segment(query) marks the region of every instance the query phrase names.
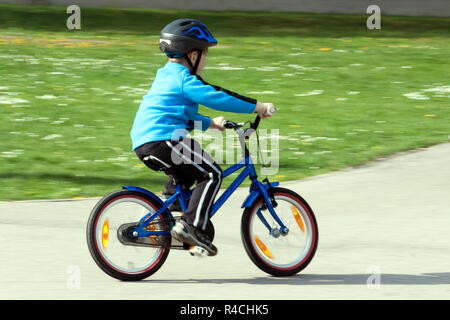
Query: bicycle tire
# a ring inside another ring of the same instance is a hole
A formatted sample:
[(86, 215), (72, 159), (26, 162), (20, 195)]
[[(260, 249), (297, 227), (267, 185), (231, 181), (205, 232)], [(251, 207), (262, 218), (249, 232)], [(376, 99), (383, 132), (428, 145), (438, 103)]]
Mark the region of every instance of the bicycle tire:
[[(161, 247), (160, 252), (153, 263), (145, 269), (138, 272), (125, 272), (113, 266), (101, 252), (100, 245), (97, 240), (97, 236), (96, 232), (99, 219), (104, 209), (118, 200), (128, 198), (133, 199), (137, 199), (144, 202), (153, 208), (156, 212), (161, 206), (157, 201), (149, 196), (139, 192), (126, 190), (121, 190), (110, 193), (99, 201), (92, 210), (87, 223), (86, 234), (87, 243), (91, 256), (101, 270), (112, 277), (124, 281), (138, 281), (147, 278), (159, 270), (164, 263), (170, 251), (171, 238), (169, 234), (167, 240)], [(161, 215), (162, 221), (170, 221), (169, 216), (167, 212), (163, 212)], [(170, 227), (167, 225), (168, 232)]]
[(298, 262), (288, 266), (277, 266), (261, 253), (252, 234), (252, 223), (257, 215), (257, 210), (264, 202), (263, 196), (259, 195), (255, 200), (252, 205), (244, 210), (241, 222), (241, 238), (246, 252), (251, 260), (258, 268), (267, 273), (276, 276), (291, 276), (303, 270), (312, 260), (317, 249), (318, 243), (318, 228), (315, 216), (309, 204), (299, 195), (293, 191), (285, 188), (277, 187), (272, 188), (275, 199), (281, 196), (289, 199), (294, 203), (298, 204), (304, 215), (303, 220), (309, 220), (304, 222), (309, 226), (309, 230), (312, 241), (311, 240), (306, 252)]

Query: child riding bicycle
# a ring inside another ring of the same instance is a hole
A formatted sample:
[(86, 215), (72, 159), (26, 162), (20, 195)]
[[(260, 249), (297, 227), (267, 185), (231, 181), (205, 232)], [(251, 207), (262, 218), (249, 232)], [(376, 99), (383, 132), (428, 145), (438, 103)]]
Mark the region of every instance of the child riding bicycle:
[[(145, 95), (136, 115), (131, 132), (133, 149), (140, 160), (151, 169), (170, 168), (179, 183), (187, 190), (197, 181), (185, 213), (172, 229), (171, 234), (175, 239), (193, 246), (199, 246), (207, 250), (210, 256), (217, 255), (217, 250), (205, 232), (211, 208), (222, 182), (222, 170), (212, 157), (202, 149), (198, 142), (185, 136), (194, 128), (194, 122), (199, 122), (203, 131), (210, 129), (225, 130), (222, 124), (225, 119), (223, 116), (212, 119), (198, 113), (199, 104), (220, 111), (240, 113), (257, 113), (262, 117), (267, 117), (266, 112), (273, 104), (264, 104), (256, 100), (205, 82), (199, 75), (204, 67), (209, 47), (217, 45), (217, 41), (203, 23), (190, 19), (179, 19), (172, 22), (162, 29), (160, 37), (160, 49), (168, 56), (168, 61), (163, 68), (159, 69), (149, 92)], [(165, 185), (167, 195), (175, 194), (174, 179), (169, 177), (169, 182)]]

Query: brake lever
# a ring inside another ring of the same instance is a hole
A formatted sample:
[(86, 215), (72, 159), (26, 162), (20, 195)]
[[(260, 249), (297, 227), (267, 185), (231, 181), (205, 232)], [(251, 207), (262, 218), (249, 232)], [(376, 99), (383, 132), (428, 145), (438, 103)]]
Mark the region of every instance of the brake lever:
[(222, 125), (224, 128), (231, 129), (239, 129), (244, 126), (245, 123), (236, 123), (232, 121), (226, 120), (225, 119), (222, 123)]
[(222, 123), (222, 127), (229, 129), (230, 129), (234, 128), (234, 124), (233, 122), (228, 120), (224, 120)]

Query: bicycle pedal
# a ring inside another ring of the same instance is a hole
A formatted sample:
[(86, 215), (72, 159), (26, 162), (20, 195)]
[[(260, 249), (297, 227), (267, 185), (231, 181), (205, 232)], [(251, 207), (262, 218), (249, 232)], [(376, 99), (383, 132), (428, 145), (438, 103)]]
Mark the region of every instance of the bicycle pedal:
[(189, 249), (189, 254), (190, 252), (191, 256), (204, 257), (208, 256), (209, 254), (207, 250), (199, 246), (194, 246)]

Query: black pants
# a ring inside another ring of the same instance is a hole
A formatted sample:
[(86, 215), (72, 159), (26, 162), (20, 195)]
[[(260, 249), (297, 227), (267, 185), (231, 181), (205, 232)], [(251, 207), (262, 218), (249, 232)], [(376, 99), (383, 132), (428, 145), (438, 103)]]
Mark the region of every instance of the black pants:
[[(214, 200), (219, 190), (222, 180), (222, 171), (220, 167), (211, 156), (202, 150), (198, 142), (189, 138), (184, 138), (179, 141), (168, 140), (152, 142), (145, 144), (135, 150), (138, 158), (151, 168), (148, 161), (157, 162), (164, 166), (173, 168), (173, 173), (179, 181), (184, 191), (188, 191), (196, 180), (197, 184), (190, 199), (188, 207), (183, 216), (184, 220), (195, 227), (205, 230)], [(175, 187), (173, 177), (169, 177), (169, 180), (165, 186), (167, 194), (175, 194)]]

